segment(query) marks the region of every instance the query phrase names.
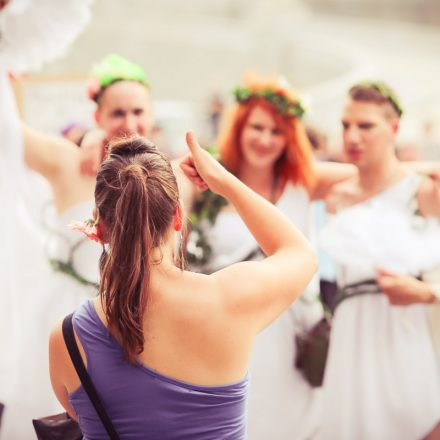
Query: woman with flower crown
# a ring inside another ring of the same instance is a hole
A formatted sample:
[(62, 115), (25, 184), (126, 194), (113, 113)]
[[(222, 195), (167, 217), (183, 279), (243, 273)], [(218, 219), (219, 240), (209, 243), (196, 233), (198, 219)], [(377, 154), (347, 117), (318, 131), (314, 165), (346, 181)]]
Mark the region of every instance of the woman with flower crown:
[[(273, 203), (297, 225), (308, 238), (313, 238), (311, 215), (311, 200), (326, 198), (336, 184), (355, 175), (358, 171), (353, 165), (314, 161), (311, 148), (301, 121), (304, 109), (299, 98), (283, 80), (248, 77), (243, 86), (234, 90), (236, 102), (231, 111), (219, 139), (218, 150), (221, 162), (233, 173), (255, 191)], [(322, 309), (317, 299), (318, 283), (312, 282), (297, 301), (258, 336), (252, 353), (250, 370), (252, 379), (248, 408), (248, 434), (250, 440), (261, 440), (271, 438), (279, 440), (313, 438), (319, 433), (321, 398), (319, 389), (312, 388), (300, 373), (293, 365), (296, 352), (295, 337), (314, 325), (322, 315)], [(210, 274), (234, 262), (260, 258), (262, 254), (256, 242), (246, 230), (235, 210), (223, 199), (207, 191), (194, 202), (191, 218), (192, 231), (188, 242), (188, 258), (195, 269)], [(438, 172), (438, 163), (413, 163), (412, 170), (428, 173)]]
[[(85, 218), (93, 209), (95, 177), (84, 174), (81, 170), (82, 155), (77, 146), (61, 137), (51, 137), (23, 125), (24, 155), (26, 165), (46, 178), (50, 183), (57, 213), (49, 226), (46, 250), (50, 265), (43, 266), (38, 278), (31, 287), (27, 281), (20, 282), (21, 297), (23, 302), (21, 309), (22, 339), (17, 350), (18, 364), (16, 368), (19, 380), (11, 387), (16, 400), (8, 416), (12, 430), (7, 431), (11, 439), (30, 438), (32, 429), (31, 419), (60, 411), (60, 407), (52, 393), (48, 374), (47, 345), (51, 323), (75, 308), (86, 299), (96, 296), (99, 279), (98, 261), (101, 250), (98, 245), (70, 230), (67, 226), (71, 221)], [(143, 68), (117, 55), (113, 54), (108, 56), (93, 69), (89, 95), (97, 104), (95, 115), (97, 125), (104, 130), (108, 139), (127, 133), (149, 135), (152, 126), (151, 105), (147, 80)], [(29, 425), (18, 424), (24, 417), (29, 419)], [(32, 359), (32, 363), (23, 362), (22, 359)]]
[[(298, 226), (305, 235), (312, 239), (311, 200), (323, 197), (333, 184), (350, 176), (355, 171), (350, 165), (314, 162), (312, 150), (301, 121), (305, 109), (299, 98), (283, 80), (248, 77), (243, 86), (234, 90), (236, 102), (232, 109), (219, 141), (219, 152), (222, 163), (245, 184), (274, 204)], [(274, 438), (278, 440), (310, 438), (317, 430), (319, 423), (319, 389), (311, 387), (294, 365), (295, 349), (295, 336), (313, 326), (322, 316), (322, 308), (318, 300), (318, 280), (314, 280), (304, 292), (300, 299), (287, 310), (257, 337), (251, 360), (252, 383), (248, 407), (248, 434), (250, 440)], [(192, 217), (192, 226), (188, 246), (188, 258), (196, 270), (206, 273), (211, 273), (234, 262), (261, 258), (262, 254), (257, 243), (248, 231), (235, 210), (224, 200), (208, 192), (194, 202)]]

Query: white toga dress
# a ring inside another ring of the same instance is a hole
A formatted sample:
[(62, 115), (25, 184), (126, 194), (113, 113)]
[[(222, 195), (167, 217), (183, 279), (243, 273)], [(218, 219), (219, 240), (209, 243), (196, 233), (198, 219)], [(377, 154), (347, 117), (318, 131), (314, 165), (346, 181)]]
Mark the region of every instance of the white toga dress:
[[(429, 306), (420, 304), (407, 306), (392, 306), (384, 294), (368, 294), (347, 299), (338, 306), (334, 315), (329, 353), (323, 387), (323, 424), (321, 434), (322, 440), (413, 440), (423, 438), (440, 420), (440, 369), (435, 356), (428, 318)], [(434, 219), (424, 219), (416, 214), (416, 194), (420, 181), (420, 176), (409, 175), (385, 191), (368, 200), (341, 211), (323, 229), (320, 236), (322, 246), (332, 256), (338, 267), (338, 282), (341, 287), (376, 277), (375, 268), (381, 267), (397, 273), (418, 276), (440, 263), (440, 224)]]
[[(12, 399), (26, 401), (28, 389), (19, 396), (16, 395), (17, 363), (22, 362), (32, 363), (32, 359), (26, 358), (20, 359), (20, 339), (22, 339), (23, 321), (22, 315), (24, 298), (28, 293), (22, 289), (23, 275), (27, 274), (28, 268), (23, 266), (18, 247), (25, 226), (20, 215), (18, 204), (19, 190), (25, 177), (22, 155), (22, 142), (18, 115), (8, 77), (8, 73), (23, 73), (40, 67), (42, 63), (49, 60), (62, 53), (66, 47), (83, 28), (89, 18), (91, 0), (64, 1), (58, 0), (12, 0), (0, 12), (0, 206), (2, 210), (0, 217), (0, 339), (0, 401), (6, 404), (4, 425), (0, 433), (2, 439), (33, 438), (31, 420), (15, 422), (17, 429), (27, 426), (27, 436), (16, 436), (14, 431), (5, 432), (6, 426), (13, 427), (8, 421), (12, 410)], [(27, 241), (25, 244), (32, 249), (36, 242)], [(47, 340), (42, 355), (47, 358)], [(37, 408), (39, 402), (34, 399)], [(39, 378), (34, 382), (38, 384)]]
[[(57, 217), (49, 232), (45, 255), (59, 268), (64, 268), (65, 272), (53, 269), (48, 262), (44, 266), (40, 264), (40, 270), (38, 274), (34, 272), (22, 277), (18, 282), (18, 287), (22, 293), (16, 302), (20, 310), (20, 333), (17, 339), (17, 361), (14, 367), (15, 374), (12, 383), (13, 395), (8, 399), (2, 433), (4, 439), (24, 440), (34, 437), (31, 419), (58, 413), (63, 411), (52, 390), (49, 377), (48, 346), (50, 332), (56, 322), (77, 308), (85, 300), (97, 296), (96, 285), (99, 281), (98, 261), (103, 247), (78, 232), (70, 230), (67, 226), (72, 220), (83, 220), (91, 217), (94, 204), (91, 200), (73, 206)], [(30, 423), (22, 423), (26, 419)]]

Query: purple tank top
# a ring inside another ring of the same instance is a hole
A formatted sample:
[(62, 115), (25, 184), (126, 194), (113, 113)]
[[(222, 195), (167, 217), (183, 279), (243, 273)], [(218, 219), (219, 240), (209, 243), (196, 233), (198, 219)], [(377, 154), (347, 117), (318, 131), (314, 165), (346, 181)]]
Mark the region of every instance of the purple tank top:
[[(240, 440), (245, 438), (245, 417), (246, 401), (249, 382), (248, 375), (241, 381), (233, 384), (221, 386), (201, 386), (187, 383), (163, 375), (141, 364), (135, 367), (124, 360), (122, 348), (108, 331), (97, 314), (92, 301), (87, 301), (74, 313), (73, 322), (75, 331), (84, 348), (87, 359), (87, 370), (121, 439), (178, 440), (216, 440), (223, 439)], [(107, 433), (81, 385), (77, 390), (69, 394), (69, 400), (79, 418), (79, 424), (86, 440), (108, 439)]]

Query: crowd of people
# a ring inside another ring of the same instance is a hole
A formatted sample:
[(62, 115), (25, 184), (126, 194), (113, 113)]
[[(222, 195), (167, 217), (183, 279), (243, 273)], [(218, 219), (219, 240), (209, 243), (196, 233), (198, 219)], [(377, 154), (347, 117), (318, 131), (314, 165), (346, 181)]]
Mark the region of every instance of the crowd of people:
[[(87, 439), (109, 438), (77, 375), (66, 348), (60, 319), (72, 311), (74, 331), (87, 370), (120, 439), (237, 439), (263, 440), (440, 439), (440, 161), (401, 163), (394, 152), (403, 108), (393, 90), (382, 82), (360, 82), (349, 88), (341, 116), (344, 163), (319, 159), (312, 145), (314, 140), (303, 121), (305, 109), (298, 94), (281, 78), (249, 75), (233, 90), (234, 104), (225, 111), (214, 152), (203, 149), (192, 131), (187, 134), (188, 155), (171, 160), (151, 142), (155, 122), (149, 82), (141, 66), (113, 53), (93, 67), (88, 95), (96, 104), (96, 128), (84, 131), (75, 143), (65, 137), (50, 136), (18, 121), (5, 71), (2, 75), (0, 114), (10, 116), (0, 121), (2, 144), (0, 201), (12, 211), (1, 223), (2, 247), (1, 333), (0, 400), (5, 405), (0, 439), (33, 439), (32, 419), (67, 410)], [(31, 277), (20, 277), (20, 254), (40, 244), (20, 241), (20, 249), (16, 245), (22, 220), (15, 214), (13, 190), (27, 166), (49, 181), (55, 211), (47, 238), (47, 254), (34, 263), (40, 270)], [(321, 337), (325, 353), (312, 365), (299, 361), (299, 342), (325, 322), (328, 330)], [(335, 292), (327, 296), (320, 292), (319, 265), (314, 249), (319, 244), (335, 264)], [(326, 222), (318, 231), (314, 216), (316, 200), (326, 207)], [(323, 374), (318, 384), (309, 378), (317, 368)]]

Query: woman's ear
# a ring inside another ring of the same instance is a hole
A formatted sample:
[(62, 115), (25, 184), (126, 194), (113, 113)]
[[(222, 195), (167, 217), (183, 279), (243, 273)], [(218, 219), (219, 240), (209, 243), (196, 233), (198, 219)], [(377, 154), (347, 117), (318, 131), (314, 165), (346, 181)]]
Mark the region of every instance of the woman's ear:
[(94, 113), (94, 117), (95, 121), (99, 127), (100, 125), (100, 113), (98, 108), (97, 108)]
[(178, 232), (182, 230), (183, 224), (183, 214), (182, 207), (180, 201), (179, 201), (176, 207), (174, 215), (174, 230)]
[(396, 117), (392, 122), (392, 130), (394, 135), (397, 135), (400, 126), (399, 121)]

